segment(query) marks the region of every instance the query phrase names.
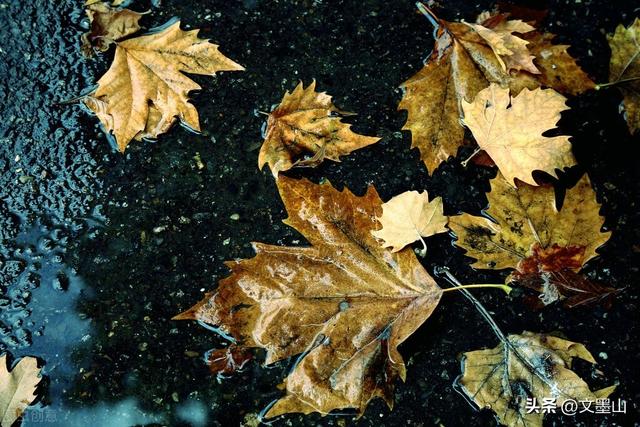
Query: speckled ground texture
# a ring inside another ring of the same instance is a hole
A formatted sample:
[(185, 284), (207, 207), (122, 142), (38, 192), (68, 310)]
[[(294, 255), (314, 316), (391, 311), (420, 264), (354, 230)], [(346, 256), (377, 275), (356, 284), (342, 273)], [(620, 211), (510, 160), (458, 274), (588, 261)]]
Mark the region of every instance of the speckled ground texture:
[[(133, 2), (132, 9), (150, 11), (142, 20), (147, 29), (181, 16), (183, 28), (202, 28), (202, 34), (220, 44), (223, 52), (247, 68), (247, 72), (195, 78), (204, 88), (192, 97), (200, 113), (203, 133), (197, 136), (177, 126), (157, 142), (134, 142), (124, 155), (113, 150), (94, 119), (76, 105), (61, 104), (91, 87), (108, 66), (112, 52), (93, 59), (83, 58), (78, 45), (86, 24), (80, 0), (0, 0), (0, 352), (39, 356), (44, 364), (43, 399), (25, 417), (25, 425), (118, 426), (154, 423), (168, 425), (252, 425), (260, 411), (281, 393), (276, 387), (290, 367), (289, 362), (266, 368), (255, 362), (237, 376), (218, 382), (208, 372), (201, 355), (222, 342), (216, 335), (195, 323), (170, 321), (171, 317), (194, 303), (228, 273), (222, 261), (252, 256), (251, 240), (290, 245), (301, 236), (281, 223), (285, 215), (270, 172), (257, 170), (257, 156), (264, 119), (257, 111), (267, 111), (300, 81), (317, 80), (319, 89), (330, 93), (340, 108), (359, 113), (352, 121), (357, 132), (382, 136), (382, 142), (348, 156), (342, 163), (326, 162), (316, 169), (291, 173), (317, 181), (326, 178), (361, 195), (368, 184), (374, 184), (384, 199), (413, 188), (444, 197), (447, 213), (480, 213), (493, 170), (459, 163), (472, 151), (466, 148), (429, 177), (402, 127), (407, 113), (395, 110), (402, 94), (397, 86), (420, 69), (433, 44), (429, 23), (416, 12), (412, 1), (245, 0)], [(639, 173), (637, 156), (631, 154), (640, 137), (630, 137), (618, 109), (621, 97), (615, 89), (574, 97), (560, 124), (563, 131), (571, 135), (579, 165), (566, 182), (587, 171), (597, 192), (612, 238), (585, 270), (589, 277), (625, 290), (608, 311), (601, 308), (566, 310), (557, 305), (535, 313), (524, 306), (521, 294), (509, 297), (491, 291), (475, 292), (506, 332), (554, 332), (586, 344), (599, 362), (595, 368), (579, 364), (576, 369), (595, 387), (620, 382), (616, 396), (627, 400), (627, 416), (549, 417), (545, 425), (637, 425), (640, 384), (638, 377), (638, 275)], [(275, 420), (274, 425), (479, 426), (496, 424), (489, 412), (478, 412), (457, 393), (452, 383), (460, 372), (459, 356), (463, 351), (493, 346), (498, 342), (471, 306), (459, 295), (449, 294), (422, 328), (400, 348), (408, 363), (408, 381), (397, 385), (394, 411), (375, 400), (363, 416), (290, 416)], [(604, 34), (640, 15), (633, 2), (618, 0), (549, 1), (544, 29), (555, 32), (597, 82), (607, 81), (609, 52)], [(425, 268), (447, 265), (464, 283), (501, 281), (506, 273), (473, 271), (447, 235), (431, 238)], [(493, 6), (493, 1), (450, 0), (434, 7), (441, 18), (474, 20), (477, 13)]]

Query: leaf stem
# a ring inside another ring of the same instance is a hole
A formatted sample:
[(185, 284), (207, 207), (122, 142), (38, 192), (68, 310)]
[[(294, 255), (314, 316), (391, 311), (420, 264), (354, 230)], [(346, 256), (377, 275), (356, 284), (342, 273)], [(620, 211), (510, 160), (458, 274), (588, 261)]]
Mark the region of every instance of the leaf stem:
[(502, 289), (505, 293), (509, 294), (512, 290), (510, 286), (502, 284), (470, 284), (468, 285), (462, 285), (450, 288), (443, 289), (443, 292), (447, 292), (457, 290), (476, 288), (498, 288)]
[(482, 151), (482, 148), (479, 147), (474, 150), (474, 151), (467, 159), (461, 162), (461, 165), (466, 168), (469, 161), (474, 157), (481, 151)]
[(597, 84), (596, 83), (595, 90), (598, 90), (619, 84), (640, 80), (640, 76), (634, 76), (636, 77), (632, 77), (618, 80), (611, 82)]
[(416, 6), (419, 11), (427, 18), (434, 28), (434, 30), (438, 30), (440, 27), (439, 20), (435, 14), (425, 5), (421, 2), (416, 2)]
[(449, 289), (458, 289), (468, 299), (487, 322), (498, 338), (505, 344), (509, 343), (507, 338), (490, 314), (482, 304), (453, 276), (446, 267), (436, 267), (436, 275), (444, 278), (454, 287)]

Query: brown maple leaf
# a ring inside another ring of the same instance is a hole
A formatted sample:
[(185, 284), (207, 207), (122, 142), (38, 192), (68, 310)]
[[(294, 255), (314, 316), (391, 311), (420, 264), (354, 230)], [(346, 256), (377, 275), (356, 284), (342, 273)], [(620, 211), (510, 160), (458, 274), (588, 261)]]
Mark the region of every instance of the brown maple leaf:
[(106, 51), (112, 43), (136, 32), (140, 29), (139, 21), (143, 14), (131, 10), (112, 7), (108, 3), (100, 1), (85, 2), (86, 12), (90, 25), (90, 30), (82, 35), (82, 50), (85, 56), (92, 56), (94, 49), (101, 52)]
[(23, 414), (25, 410), (36, 398), (35, 392), (38, 385), (41, 381), (40, 370), (37, 359), (32, 357), (22, 357), (12, 370), (8, 370), (8, 361), (6, 353), (0, 356), (0, 425), (3, 427), (10, 427)]
[(532, 175), (533, 170), (543, 171), (557, 178), (556, 170), (572, 166), (575, 162), (568, 136), (561, 135), (549, 137), (542, 134), (554, 128), (560, 119), (560, 113), (568, 108), (564, 97), (552, 89), (525, 89), (512, 98), (508, 90), (492, 83), (489, 87), (480, 91), (472, 102), (462, 101), (464, 116), (463, 122), (471, 131), (480, 148), (487, 152), (506, 179), (514, 185), (516, 178), (530, 185), (537, 185)]
[(301, 81), (292, 93), (286, 92), (280, 104), (269, 114), (265, 138), (259, 153), (258, 165), (261, 170), (267, 163), (276, 178), (278, 173), (296, 167), (315, 167), (325, 159), (340, 161), (340, 157), (358, 149), (378, 142), (379, 138), (360, 135), (351, 131), (350, 125), (342, 122), (341, 118), (352, 114), (340, 110), (334, 106), (329, 95), (315, 91), (315, 79), (306, 89)]
[[(543, 86), (549, 86), (562, 93), (574, 95), (595, 87), (594, 83), (581, 69), (567, 52), (568, 45), (552, 45), (553, 35), (535, 30), (517, 36), (519, 47), (507, 54), (510, 45), (500, 46), (501, 34), (515, 37), (513, 33), (529, 29), (529, 25), (519, 20), (509, 20), (507, 14), (483, 14), (480, 23), (471, 25), (459, 22), (448, 22), (437, 18), (424, 5), (420, 6), (438, 28), (434, 48), (425, 65), (418, 73), (402, 84), (404, 94), (398, 108), (409, 112), (404, 128), (412, 133), (412, 148), (418, 148), (422, 159), (430, 173), (444, 161), (457, 154), (458, 149), (464, 142), (464, 129), (460, 124), (463, 101), (471, 102), (479, 92), (493, 82), (510, 90), (512, 95), (518, 95), (523, 88), (533, 89)], [(498, 39), (492, 44), (486, 40), (492, 36)], [(475, 31), (481, 27), (485, 37)], [(530, 56), (534, 57), (532, 67), (529, 63)]]
[(527, 409), (527, 401), (533, 398), (541, 405), (545, 399), (553, 399), (554, 404), (561, 407), (566, 400), (571, 399), (577, 402), (591, 402), (608, 397), (615, 389), (615, 385), (592, 392), (586, 382), (571, 370), (573, 358), (578, 358), (593, 364), (597, 363), (584, 345), (549, 335), (534, 333), (525, 331), (521, 334), (509, 336), (495, 348), (479, 350), (464, 353), (462, 364), (463, 373), (456, 381), (464, 393), (481, 408), (489, 409), (495, 413), (502, 425), (513, 426), (543, 427), (544, 411), (531, 411)]
[(338, 191), (329, 184), (316, 185), (306, 180), (295, 180), (280, 175), (277, 184), (289, 216), (285, 222), (304, 235), (311, 247), (285, 247), (254, 243), (256, 258), (227, 263), (233, 274), (220, 282), (216, 292), (208, 295), (199, 303), (175, 318), (196, 319), (216, 327), (233, 338), (241, 348), (260, 347), (266, 349), (266, 365), (298, 355), (297, 362), (285, 381), (286, 395), (266, 412), (267, 417), (293, 412), (325, 414), (340, 408), (354, 408), (361, 413), (372, 398), (381, 397), (392, 406), (394, 381), (405, 378), (406, 369), (397, 347), (429, 317), (439, 302), (442, 291), (421, 265), (412, 250), (408, 248), (394, 253), (381, 247), (371, 233), (377, 226), (376, 218), (381, 212), (381, 200), (372, 186), (363, 197), (354, 196), (349, 190)]
[(201, 89), (199, 85), (182, 73), (186, 72), (194, 74), (213, 75), (219, 71), (243, 70), (243, 68), (220, 53), (216, 44), (197, 38), (198, 30), (184, 31), (180, 30), (180, 22), (176, 21), (162, 30), (147, 35), (116, 42), (115, 58), (106, 74), (100, 78), (96, 91), (84, 100), (88, 108), (94, 111), (108, 132), (113, 132), (118, 149), (123, 153), (131, 139), (155, 138), (169, 129), (176, 120), (196, 131), (200, 131), (199, 118), (196, 108), (189, 102), (188, 95), (191, 91)]
[(581, 246), (568, 246), (562, 247), (555, 244), (545, 249), (536, 243), (532, 248), (532, 255), (520, 262), (516, 271), (511, 274), (507, 281), (516, 282), (539, 293), (539, 298), (527, 300), (533, 308), (538, 309), (562, 299), (565, 306), (569, 308), (600, 303), (608, 309), (611, 305), (613, 298), (620, 290), (593, 282), (577, 272), (582, 268), (585, 248)]
[(613, 34), (608, 35), (607, 38), (612, 52), (610, 63), (610, 72), (609, 77), (610, 81), (616, 85), (622, 93), (624, 98), (623, 104), (625, 113), (625, 118), (627, 122), (630, 133), (634, 134), (640, 127), (640, 19), (636, 18), (632, 24), (626, 28), (622, 25), (618, 26)]
[[(609, 239), (611, 233), (600, 231), (605, 219), (599, 215), (600, 206), (587, 176), (583, 176), (574, 187), (567, 190), (561, 209), (557, 208), (554, 188), (549, 186), (533, 186), (520, 182), (515, 188), (499, 173), (491, 182), (491, 192), (487, 194), (489, 206), (484, 217), (466, 214), (450, 217), (449, 227), (456, 235), (456, 245), (466, 250), (466, 255), (477, 260), (471, 266), (483, 269), (513, 269), (517, 270), (507, 281), (514, 280), (541, 292), (541, 299), (552, 302), (553, 292), (557, 292), (557, 299), (569, 297), (568, 305), (575, 306), (602, 299), (613, 293), (612, 288), (594, 284), (586, 280), (575, 280), (568, 272), (578, 272), (586, 262), (597, 255), (596, 250)], [(553, 288), (544, 288), (545, 283)]]

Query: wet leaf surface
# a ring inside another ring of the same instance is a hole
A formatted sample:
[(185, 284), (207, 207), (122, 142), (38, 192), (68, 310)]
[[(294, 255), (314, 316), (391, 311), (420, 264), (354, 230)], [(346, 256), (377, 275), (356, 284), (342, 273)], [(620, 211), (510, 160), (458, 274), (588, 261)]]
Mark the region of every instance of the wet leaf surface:
[(155, 138), (164, 133), (178, 120), (186, 126), (196, 131), (200, 131), (199, 116), (196, 108), (189, 102), (188, 93), (202, 87), (182, 73), (212, 75), (220, 71), (244, 70), (244, 68), (227, 58), (218, 50), (218, 46), (198, 37), (198, 30), (184, 31), (180, 29), (180, 21), (168, 23), (161, 31), (117, 42), (114, 60), (106, 74), (98, 80), (98, 87), (85, 104), (94, 111), (107, 131), (113, 133), (118, 148), (122, 153), (132, 139)]
[(259, 153), (258, 165), (261, 170), (267, 163), (275, 178), (280, 171), (285, 171), (295, 167), (315, 167), (325, 159), (340, 161), (340, 157), (353, 151), (378, 142), (379, 138), (360, 135), (352, 131), (349, 124), (342, 122), (342, 118), (353, 114), (339, 110), (334, 106), (330, 96), (323, 92), (317, 92), (315, 79), (306, 89), (301, 81), (291, 93), (287, 91), (280, 104), (269, 114), (268, 118), (265, 138)]
[(302, 233), (312, 247), (286, 247), (254, 243), (256, 258), (227, 263), (233, 274), (219, 283), (218, 290), (175, 319), (195, 319), (215, 327), (238, 342), (241, 347), (263, 347), (266, 351), (266, 365), (297, 356), (292, 369), (285, 381), (286, 395), (275, 403), (264, 415), (268, 418), (294, 412), (326, 414), (336, 409), (354, 408), (361, 414), (371, 399), (381, 396), (391, 408), (394, 401), (393, 390), (397, 379), (406, 380), (406, 367), (397, 349), (431, 314), (439, 302), (442, 291), (421, 265), (410, 248), (394, 253), (381, 247), (370, 232), (377, 227), (376, 215), (380, 213), (381, 200), (372, 186), (363, 197), (357, 197), (346, 189), (340, 192), (327, 183), (320, 185), (281, 176), (276, 182), (289, 216), (285, 223)]
[(527, 410), (527, 399), (535, 398), (540, 405), (547, 399), (553, 399), (559, 408), (568, 398), (578, 402), (593, 402), (597, 399), (607, 397), (616, 389), (615, 385), (592, 392), (586, 382), (571, 370), (572, 359), (579, 358), (594, 364), (595, 360), (584, 345), (549, 335), (537, 334), (526, 331), (519, 335), (510, 335), (495, 348), (464, 353), (462, 366), (463, 372), (458, 380), (467, 396), (481, 408), (487, 408), (495, 413), (501, 424), (510, 426), (539, 427), (543, 425), (544, 413)]

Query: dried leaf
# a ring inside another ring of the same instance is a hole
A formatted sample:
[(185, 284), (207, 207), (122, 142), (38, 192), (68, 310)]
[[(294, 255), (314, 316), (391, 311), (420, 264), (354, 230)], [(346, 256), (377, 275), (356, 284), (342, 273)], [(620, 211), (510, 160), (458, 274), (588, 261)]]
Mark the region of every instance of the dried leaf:
[(466, 255), (477, 260), (472, 266), (476, 268), (491, 269), (519, 268), (521, 262), (532, 256), (535, 244), (544, 250), (555, 246), (560, 248), (573, 247), (583, 248), (579, 260), (574, 260), (581, 266), (597, 255), (596, 250), (610, 238), (611, 232), (600, 232), (605, 219), (599, 215), (600, 206), (587, 176), (583, 176), (577, 184), (566, 192), (561, 211), (556, 207), (554, 188), (547, 186), (532, 186), (522, 183), (515, 188), (499, 174), (491, 182), (491, 192), (487, 194), (489, 206), (486, 212), (492, 219), (466, 214), (450, 217), (449, 226), (457, 237), (456, 244), (467, 251)]
[(472, 266), (476, 268), (504, 269), (512, 268), (517, 270), (507, 279), (540, 292), (540, 301), (546, 305), (565, 298), (565, 306), (572, 307), (599, 302), (609, 303), (617, 289), (593, 283), (577, 273), (588, 260), (596, 256), (596, 249), (608, 240), (611, 232), (600, 232), (604, 219), (599, 214), (600, 207), (586, 175), (572, 188), (566, 192), (561, 211), (557, 209), (553, 187), (544, 186), (531, 186), (521, 182), (515, 189), (499, 174), (491, 183), (492, 189), (488, 194), (489, 208), (486, 213), (490, 218), (467, 215), (450, 217), (449, 227), (458, 236), (456, 244), (467, 251), (466, 255), (477, 260)]
[(11, 371), (8, 370), (7, 359), (7, 355), (3, 354), (0, 358), (0, 427), (10, 427), (24, 412), (27, 407), (33, 402), (36, 397), (35, 392), (37, 385), (41, 382), (40, 369), (37, 365), (37, 359), (32, 357), (22, 357)]
[(607, 38), (612, 52), (610, 63), (610, 71), (609, 78), (611, 82), (619, 82), (618, 87), (623, 94), (624, 102), (625, 117), (631, 134), (637, 132), (640, 126), (640, 19), (636, 18), (632, 24), (626, 28), (622, 25), (618, 26), (613, 34), (608, 35)]
[(343, 112), (334, 106), (329, 95), (324, 92), (315, 92), (316, 84), (314, 80), (306, 89), (299, 83), (292, 93), (286, 92), (280, 104), (269, 114), (265, 139), (259, 153), (258, 165), (261, 170), (267, 163), (276, 178), (278, 173), (296, 167), (315, 167), (325, 159), (340, 161), (340, 157), (358, 149), (378, 142), (379, 138), (360, 135), (350, 131), (350, 125), (342, 122), (340, 118), (353, 114)]
[(112, 7), (106, 2), (97, 1), (86, 4), (86, 11), (90, 24), (90, 30), (82, 35), (82, 51), (87, 56), (91, 56), (94, 49), (103, 52), (107, 50), (112, 43), (136, 32), (140, 29), (139, 21), (143, 14), (126, 9), (120, 9)]
[[(552, 34), (530, 31), (518, 38), (526, 42), (526, 49), (534, 56), (533, 65), (540, 73), (536, 75), (527, 61), (530, 55), (520, 48), (518, 56), (496, 54), (489, 43), (474, 28), (501, 34), (526, 31), (533, 27), (519, 20), (508, 20), (506, 14), (483, 14), (479, 25), (437, 20), (438, 30), (434, 48), (424, 68), (402, 85), (404, 95), (398, 108), (409, 112), (404, 128), (412, 133), (412, 148), (419, 148), (422, 159), (430, 173), (444, 161), (457, 154), (458, 149), (464, 142), (464, 130), (460, 123), (462, 115), (462, 101), (471, 102), (479, 92), (493, 82), (509, 90), (516, 96), (523, 88), (534, 89), (543, 85), (551, 87), (562, 93), (574, 95), (595, 87), (594, 83), (577, 65), (575, 61), (567, 52), (567, 46), (551, 44)], [(504, 70), (519, 67), (524, 69)]]
[(568, 136), (560, 136), (546, 137), (541, 134), (554, 128), (559, 120), (561, 111), (568, 109), (563, 96), (551, 89), (524, 90), (514, 97), (510, 97), (508, 89), (503, 89), (494, 83), (487, 88), (480, 91), (472, 103), (463, 100), (464, 123), (472, 132), (480, 148), (486, 151), (495, 163), (504, 177), (515, 186), (515, 178), (531, 185), (537, 185), (532, 175), (533, 170), (540, 170), (556, 177), (555, 169), (562, 169), (575, 164)]
[(513, 32), (524, 33), (530, 32), (535, 30), (535, 28), (519, 20), (506, 21), (506, 19), (491, 29), (479, 24), (467, 24), (476, 31), (479, 36), (483, 38), (494, 53), (503, 70), (507, 72), (510, 70), (524, 70), (534, 74), (540, 74), (540, 72), (533, 63), (535, 56), (531, 54), (527, 46), (529, 42), (512, 34)]
[(252, 352), (248, 349), (233, 345), (223, 348), (214, 350), (207, 353), (206, 358), (207, 364), (211, 372), (218, 375), (229, 375), (234, 373), (243, 369), (246, 364), (253, 358)]
[(392, 252), (396, 252), (402, 249), (407, 245), (421, 239), (439, 233), (446, 232), (447, 217), (443, 213), (443, 205), (442, 200), (439, 196), (430, 202), (426, 191), (420, 193), (416, 191), (408, 191), (394, 197), (382, 205), (383, 215), (377, 219), (382, 225), (382, 229), (371, 232), (375, 237), (384, 241), (383, 247), (391, 247)]
[(377, 227), (376, 215), (381, 212), (381, 201), (373, 186), (360, 198), (346, 190), (339, 192), (329, 184), (317, 185), (305, 180), (294, 180), (281, 175), (276, 182), (289, 216), (285, 223), (302, 233), (312, 246), (305, 247), (285, 247), (254, 243), (257, 257), (228, 263), (233, 275), (221, 281), (216, 292), (176, 318), (195, 319), (214, 326), (231, 337), (242, 347), (263, 347), (266, 351), (266, 365), (298, 355), (295, 365), (283, 384), (287, 394), (266, 412), (267, 417), (293, 412), (325, 414), (338, 408), (355, 408), (362, 414), (369, 400), (382, 396), (390, 406), (393, 402), (393, 389), (396, 379), (405, 379), (405, 366), (397, 347), (427, 319), (438, 304), (442, 291), (424, 269), (409, 248), (395, 253), (381, 247), (370, 232)]
[(538, 334), (526, 331), (519, 335), (508, 335), (506, 343), (500, 343), (496, 348), (463, 353), (463, 372), (458, 381), (466, 395), (481, 408), (488, 408), (494, 412), (502, 424), (509, 426), (519, 426), (542, 427), (543, 415), (542, 411), (529, 413), (526, 408), (527, 398), (535, 398), (540, 403), (547, 399), (555, 399), (559, 408), (568, 399), (578, 401), (591, 401), (608, 397), (615, 389), (615, 385), (596, 391), (591, 391), (588, 385), (571, 368), (573, 358), (579, 358), (591, 363), (596, 362), (584, 345), (548, 335)]
[[(198, 112), (190, 102), (187, 93), (201, 87), (182, 73), (186, 72), (195, 74), (212, 75), (219, 71), (243, 70), (243, 68), (220, 53), (217, 46), (197, 37), (198, 30), (182, 31), (178, 20), (161, 31), (116, 43), (115, 58), (108, 71), (98, 82), (98, 88), (92, 96), (106, 105), (103, 111), (96, 111), (104, 127), (114, 134), (118, 148), (123, 152), (132, 139), (153, 138), (166, 131), (178, 119), (185, 125), (196, 131), (200, 130)], [(91, 109), (99, 105), (94, 101), (84, 102)]]

